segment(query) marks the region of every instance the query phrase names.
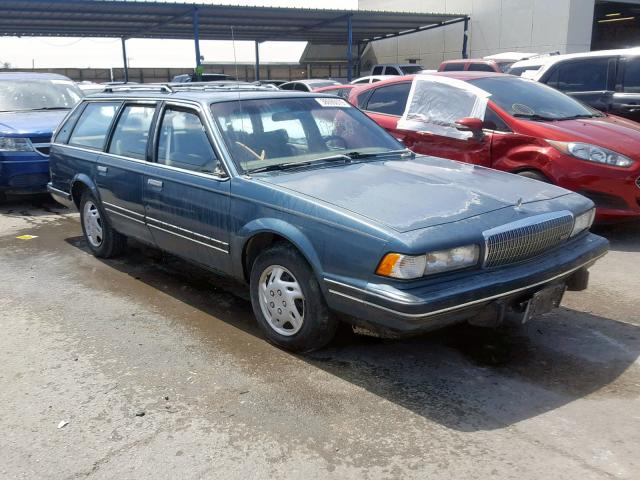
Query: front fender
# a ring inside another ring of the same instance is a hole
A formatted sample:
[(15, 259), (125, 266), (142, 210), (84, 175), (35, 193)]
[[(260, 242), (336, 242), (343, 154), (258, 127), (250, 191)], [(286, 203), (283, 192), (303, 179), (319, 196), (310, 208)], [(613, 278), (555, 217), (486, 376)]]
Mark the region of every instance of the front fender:
[(253, 237), (261, 233), (270, 233), (278, 235), (284, 238), (293, 244), (300, 252), (311, 266), (318, 279), (322, 277), (323, 271), (319, 255), (309, 238), (297, 227), (281, 219), (273, 218), (259, 218), (251, 221), (245, 224), (236, 234), (232, 241), (231, 250), (233, 259), (234, 273), (238, 278), (244, 278), (243, 263), (243, 253), (248, 241)]

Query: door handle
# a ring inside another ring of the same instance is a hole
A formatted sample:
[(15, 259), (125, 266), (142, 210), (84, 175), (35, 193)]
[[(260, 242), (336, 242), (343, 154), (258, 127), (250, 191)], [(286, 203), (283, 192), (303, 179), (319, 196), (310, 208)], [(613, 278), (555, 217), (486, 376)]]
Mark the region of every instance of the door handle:
[(163, 184), (163, 182), (159, 180), (153, 179), (148, 179), (147, 181), (148, 185), (154, 187), (158, 188), (162, 188)]
[(101, 173), (107, 173), (108, 171), (108, 167), (99, 165), (98, 167), (97, 165), (97, 171)]

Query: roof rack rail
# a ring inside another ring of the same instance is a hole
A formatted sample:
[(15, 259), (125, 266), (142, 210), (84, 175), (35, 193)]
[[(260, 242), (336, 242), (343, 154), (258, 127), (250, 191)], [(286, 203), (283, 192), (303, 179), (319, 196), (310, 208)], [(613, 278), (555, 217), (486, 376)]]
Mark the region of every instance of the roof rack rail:
[(119, 85), (111, 85), (106, 87), (103, 92), (108, 93), (120, 92), (127, 91), (139, 91), (137, 90), (158, 91), (168, 93), (173, 93), (174, 89), (168, 84), (123, 84)]
[(262, 84), (258, 82), (226, 81), (222, 81), (218, 82), (191, 82), (180, 84), (171, 84), (170, 87), (175, 91), (210, 91), (233, 90), (246, 90), (250, 91), (277, 90), (277, 87), (272, 85)]

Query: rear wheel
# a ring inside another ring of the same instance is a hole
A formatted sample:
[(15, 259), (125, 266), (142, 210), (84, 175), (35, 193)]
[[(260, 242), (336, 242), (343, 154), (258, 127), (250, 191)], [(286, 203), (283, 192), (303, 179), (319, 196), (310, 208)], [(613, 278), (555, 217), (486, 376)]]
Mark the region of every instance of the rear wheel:
[(256, 258), (251, 270), (250, 288), (253, 311), (268, 340), (281, 347), (295, 352), (308, 352), (325, 346), (334, 337), (339, 323), (328, 309), (319, 285), (311, 269), (305, 259), (289, 245), (279, 244), (265, 251)]
[(107, 219), (95, 198), (91, 192), (87, 190), (82, 195), (79, 208), (80, 212), (82, 228), (87, 244), (92, 252), (96, 257), (107, 258), (116, 256), (122, 252), (126, 243), (126, 237), (113, 229)]

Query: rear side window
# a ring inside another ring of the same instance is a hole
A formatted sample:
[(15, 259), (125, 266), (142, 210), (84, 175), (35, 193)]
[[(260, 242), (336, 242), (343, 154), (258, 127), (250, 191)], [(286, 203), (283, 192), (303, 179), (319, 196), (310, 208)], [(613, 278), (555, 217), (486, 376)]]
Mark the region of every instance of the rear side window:
[(469, 66), (468, 70), (471, 71), (478, 71), (493, 72), (495, 71), (490, 65), (481, 63), (471, 63)]
[(142, 160), (146, 160), (146, 154), (149, 131), (155, 110), (155, 106), (149, 106), (127, 105), (123, 110), (117, 123), (114, 130), (108, 151), (113, 154)]
[(637, 57), (635, 58), (628, 59), (625, 63), (624, 75), (623, 80), (623, 91), (626, 93), (640, 93), (640, 58)]
[(367, 104), (367, 110), (392, 115), (401, 116), (404, 112), (411, 86), (411, 82), (404, 82), (375, 89), (371, 95)]
[(400, 75), (400, 72), (394, 67), (387, 66), (385, 69), (385, 75)]
[(72, 145), (85, 147), (102, 150), (104, 146), (109, 129), (117, 110), (121, 102), (91, 102), (86, 106), (75, 127), (69, 139), (69, 144)]
[(381, 75), (383, 72), (383, 67), (381, 66), (375, 66), (372, 71), (372, 75)]
[(463, 71), (466, 64), (462, 63), (448, 63), (446, 64), (445, 64), (442, 70), (443, 71)]
[(157, 163), (202, 173), (214, 173), (218, 165), (218, 160), (208, 137), (204, 126), (197, 112), (180, 109), (167, 108), (164, 113), (160, 127), (157, 152)]
[(68, 141), (71, 133), (79, 117), (83, 111), (83, 106), (81, 105), (73, 111), (64, 124), (60, 128), (57, 132), (54, 142), (57, 143), (66, 144)]
[(577, 92), (600, 91), (607, 90), (607, 78), (609, 58), (592, 58), (564, 63), (559, 66), (557, 89), (567, 92)]
[(280, 86), (279, 88), (283, 90), (293, 90), (295, 85), (296, 84), (288, 83)]
[(296, 83), (294, 87), (294, 90), (308, 92), (309, 90), (309, 88), (304, 84), (300, 83)]

